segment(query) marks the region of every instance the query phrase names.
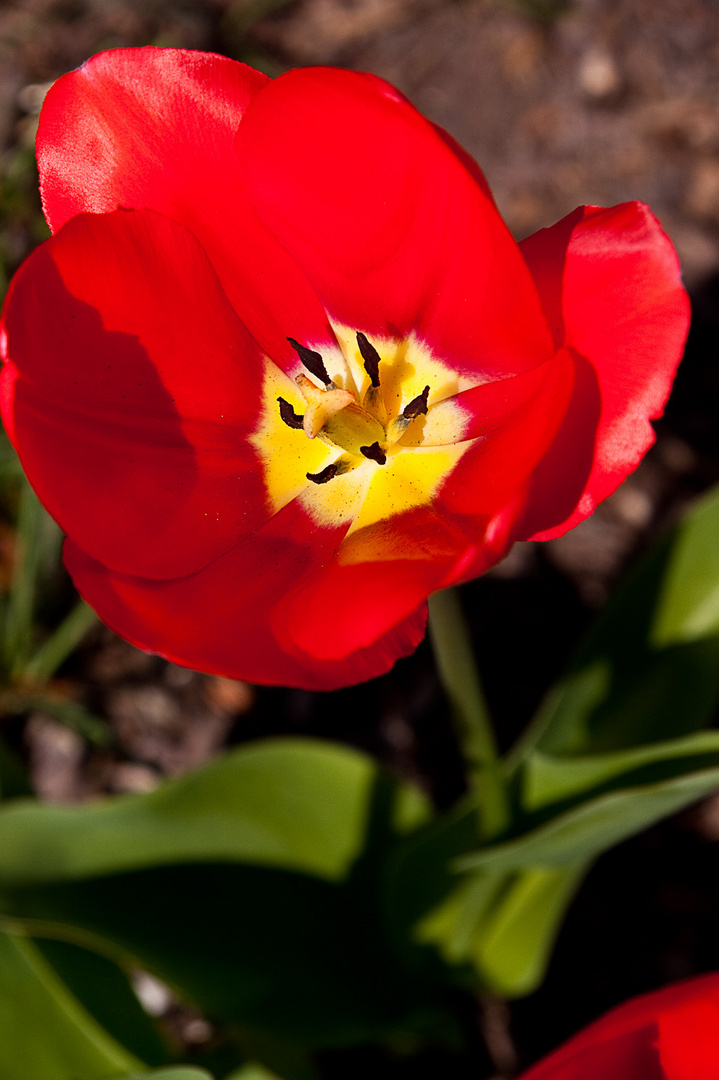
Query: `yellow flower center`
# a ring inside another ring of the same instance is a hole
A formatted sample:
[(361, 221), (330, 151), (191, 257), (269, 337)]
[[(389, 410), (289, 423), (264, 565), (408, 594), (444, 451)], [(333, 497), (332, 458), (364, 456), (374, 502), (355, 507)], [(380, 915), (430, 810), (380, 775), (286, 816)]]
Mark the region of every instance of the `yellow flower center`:
[(375, 337), (370, 340), (362, 333), (335, 324), (334, 328), (339, 348), (315, 350), (290, 339), (306, 370), (293, 380), (270, 361), (266, 363), (259, 423), (251, 439), (262, 464), (268, 500), (273, 512), (297, 497), (318, 526), (349, 525), (348, 536), (386, 519), (431, 502), (439, 488), (472, 442), (463, 438), (469, 418), (454, 397), (474, 383), (441, 363), (414, 335), (401, 340)]

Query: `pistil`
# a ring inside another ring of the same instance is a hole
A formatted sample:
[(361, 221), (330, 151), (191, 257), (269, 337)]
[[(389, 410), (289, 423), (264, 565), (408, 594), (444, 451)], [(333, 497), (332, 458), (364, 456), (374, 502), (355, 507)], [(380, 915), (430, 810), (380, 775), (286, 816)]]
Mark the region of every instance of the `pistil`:
[(347, 391), (339, 389), (330, 382), (330, 387), (324, 390), (318, 387), (304, 374), (300, 373), (295, 380), (308, 406), (303, 419), (303, 428), (308, 438), (313, 439), (324, 429), (332, 418), (348, 407), (355, 404), (354, 396)]

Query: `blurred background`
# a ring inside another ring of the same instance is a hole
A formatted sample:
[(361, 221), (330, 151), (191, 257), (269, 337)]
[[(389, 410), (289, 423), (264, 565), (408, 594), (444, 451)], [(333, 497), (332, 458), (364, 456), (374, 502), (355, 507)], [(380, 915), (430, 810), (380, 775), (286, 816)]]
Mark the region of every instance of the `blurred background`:
[[(656, 535), (678, 519), (689, 501), (719, 478), (719, 5), (715, 0), (291, 0), (0, 0), (0, 287), (46, 233), (39, 202), (33, 147), (39, 109), (49, 83), (100, 49), (151, 44), (217, 51), (275, 75), (295, 65), (332, 64), (376, 73), (393, 82), (427, 116), (450, 131), (482, 165), (507, 223), (518, 238), (550, 224), (582, 203), (610, 205), (633, 198), (648, 202), (677, 246), (694, 306), (694, 324), (682, 373), (653, 449), (637, 472), (586, 523), (552, 544), (520, 544), (497, 569), (465, 590), (464, 600), (501, 745), (509, 746), (564, 665), (579, 636), (628, 566)], [(79, 610), (59, 561), (59, 537), (26, 490), (9, 447), (0, 454), (0, 566), (5, 684), (0, 693), (0, 731), (11, 754), (27, 767), (33, 789), (44, 801), (77, 802), (113, 793), (145, 791), (218, 755), (225, 746), (276, 733), (312, 734), (366, 748), (393, 770), (418, 782), (444, 807), (458, 797), (465, 780), (427, 644), (382, 680), (333, 695), (252, 687), (187, 671), (132, 649)], [(719, 802), (711, 800), (621, 846), (598, 862), (571, 910), (544, 988), (510, 1008), (486, 1002), (482, 1020), (498, 1065), (526, 1064), (603, 1010), (628, 996), (719, 965), (717, 849)], [(188, 1045), (208, 1038), (208, 1024), (159, 994), (152, 1006)], [(375, 1049), (342, 1062), (343, 1076), (379, 1068)], [(56, 651), (34, 662), (47, 640)]]

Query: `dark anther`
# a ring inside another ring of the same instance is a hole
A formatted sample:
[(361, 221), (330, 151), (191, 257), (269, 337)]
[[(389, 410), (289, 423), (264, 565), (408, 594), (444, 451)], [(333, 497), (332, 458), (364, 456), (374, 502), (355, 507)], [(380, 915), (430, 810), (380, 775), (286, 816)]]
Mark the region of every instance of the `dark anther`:
[(357, 332), (356, 336), (359, 350), (364, 362), (365, 369), (370, 378), (372, 387), (378, 388), (380, 386), (379, 371), (380, 356), (376, 349), (362, 332)]
[(381, 465), (386, 464), (386, 455), (376, 440), (374, 443), (368, 446), (361, 446), (360, 449), (361, 453), (367, 458)]
[(317, 378), (325, 385), (329, 385), (332, 381), (325, 367), (321, 354), (302, 345), (289, 336), (287, 339), (298, 354), (300, 359), (309, 372)]
[(293, 429), (302, 429), (304, 417), (296, 414), (291, 404), (281, 397), (278, 397), (280, 416), (286, 425)]
[(319, 472), (314, 474), (310, 473), (305, 474), (308, 479), (317, 484), (323, 484), (328, 482), (334, 478), (338, 470), (338, 465), (334, 463), (329, 465)]
[(421, 415), (427, 414), (428, 409), (428, 405), (427, 401), (430, 387), (426, 386), (421, 394), (414, 398), (404, 409), (402, 415), (406, 419), (411, 420)]

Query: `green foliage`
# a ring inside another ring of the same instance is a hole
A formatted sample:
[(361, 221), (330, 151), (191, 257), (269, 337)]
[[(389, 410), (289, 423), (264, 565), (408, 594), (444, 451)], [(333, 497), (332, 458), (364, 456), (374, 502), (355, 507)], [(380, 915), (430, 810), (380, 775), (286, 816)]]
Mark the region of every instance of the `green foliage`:
[[(138, 1073), (121, 1078), (123, 1080), (212, 1080), (211, 1075), (204, 1070), (186, 1066), (172, 1067)], [(237, 1080), (244, 1076), (245, 1069), (236, 1074)], [(251, 1080), (249, 1074), (246, 1080)]]
[(418, 792), (389, 783), (366, 756), (337, 746), (301, 740), (280, 740), (239, 749), (217, 762), (146, 795), (133, 796), (90, 807), (54, 807), (15, 801), (0, 813), (0, 909), (7, 918), (38, 935), (59, 936), (112, 957), (125, 968), (136, 965), (153, 972), (216, 1020), (280, 1042), (310, 1045), (343, 1045), (442, 1020), (442, 992), (425, 978), (420, 965), (406, 966), (386, 933), (379, 888), (384, 860), (402, 841), (402, 832), (429, 814)]
[(451, 841), (446, 848), (447, 860), (462, 878), (418, 923), (419, 939), (434, 944), (449, 963), (470, 963), (484, 984), (508, 996), (530, 992), (541, 982), (563, 914), (584, 874), (598, 854), (719, 787), (719, 732), (702, 730), (713, 720), (719, 698), (719, 488), (697, 503), (683, 523), (651, 551), (604, 611), (563, 680), (551, 690), (537, 718), (506, 763), (506, 777), (513, 795), (512, 820), (504, 835), (459, 856)]
[(82, 948), (67, 941), (48, 938), (36, 938), (33, 945), (81, 1005), (106, 1032), (139, 1060), (158, 1066), (166, 1063), (171, 1058), (168, 1049), (155, 1024), (143, 1009), (125, 972), (115, 963), (99, 953)]
[(0, 1074), (4, 1080), (26, 1080), (33, 1075), (47, 1080), (111, 1080), (137, 1070), (139, 1062), (116, 1042), (97, 1024), (44, 959), (34, 944), (27, 938), (0, 932)]
[[(362, 849), (373, 787), (378, 781), (378, 770), (369, 757), (339, 746), (308, 740), (288, 739), (245, 746), (193, 773), (165, 784), (151, 793), (80, 807), (55, 807), (30, 803), (15, 803), (0, 813), (0, 880), (3, 888), (95, 878), (183, 863), (229, 862), (303, 872), (334, 882), (345, 878)], [(394, 811), (408, 798), (400, 789)]]

